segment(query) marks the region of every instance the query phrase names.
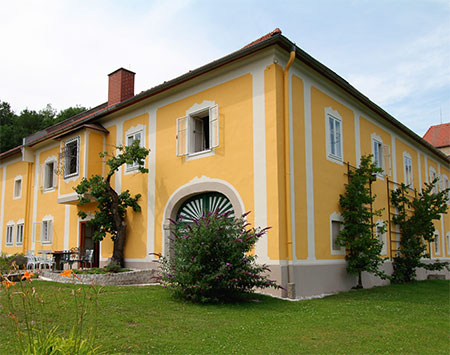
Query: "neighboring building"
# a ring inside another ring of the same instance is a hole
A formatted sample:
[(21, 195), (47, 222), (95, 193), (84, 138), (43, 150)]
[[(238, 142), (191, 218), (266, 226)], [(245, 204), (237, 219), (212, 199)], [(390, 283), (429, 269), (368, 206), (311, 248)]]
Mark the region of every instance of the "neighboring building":
[[(134, 96), (134, 73), (122, 68), (109, 75), (108, 102), (24, 139), (23, 145), (0, 155), (0, 175), (1, 179), (0, 250), (7, 254), (44, 249), (60, 250), (78, 246), (92, 246), (92, 233), (77, 215), (79, 208), (92, 213), (95, 205), (78, 207), (74, 187), (85, 177), (106, 172), (98, 153), (103, 151), (114, 152), (116, 146), (138, 140), (151, 151), (146, 161), (149, 174), (138, 174), (133, 164), (126, 166), (116, 174), (113, 184), (117, 190), (129, 189), (131, 193), (141, 193), (142, 213), (128, 212), (128, 237), (125, 249), (126, 265), (138, 268), (158, 267), (153, 253), (169, 253), (169, 217), (197, 215), (206, 209), (230, 209), (238, 216), (247, 211), (253, 211), (247, 218), (254, 226), (273, 227), (256, 245), (257, 260), (270, 266), (273, 278), (286, 287), (289, 283), (298, 298), (349, 289), (357, 281), (345, 271), (345, 251), (335, 245), (334, 240), (341, 227), (339, 197), (347, 181), (347, 162), (356, 167), (362, 155), (372, 154), (385, 173), (378, 176), (371, 188), (377, 196), (375, 208), (386, 208), (378, 223), (388, 219), (388, 192), (392, 185), (389, 181), (404, 182), (417, 189), (437, 175), (449, 181), (449, 158), (388, 114), (335, 73), (297, 47), (278, 29), (245, 47), (222, 58)], [(450, 255), (450, 225), (449, 214), (435, 224), (440, 237), (432, 253), (433, 258), (448, 259)], [(112, 242), (108, 238), (95, 248), (97, 260), (104, 265), (112, 254)], [(391, 257), (395, 249), (395, 230), (379, 236), (385, 243), (383, 255)], [(365, 287), (384, 283), (373, 276), (363, 275)], [(427, 277), (425, 272), (419, 272), (419, 278)], [(294, 62), (285, 70), (290, 57)], [(384, 267), (391, 272), (391, 261)]]
[(426, 141), (441, 151), (449, 157), (450, 155), (450, 123), (445, 123), (439, 125), (431, 126), (428, 130), (423, 137)]

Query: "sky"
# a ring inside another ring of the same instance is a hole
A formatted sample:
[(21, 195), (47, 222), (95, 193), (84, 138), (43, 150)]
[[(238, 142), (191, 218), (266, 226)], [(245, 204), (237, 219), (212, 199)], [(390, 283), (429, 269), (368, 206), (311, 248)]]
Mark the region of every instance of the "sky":
[(107, 75), (122, 66), (136, 72), (135, 93), (141, 92), (228, 54), (279, 27), (287, 38), (345, 79), (361, 92), (422, 137), (430, 125), (450, 122), (450, 0), (303, 0), (289, 1), (183, 0), (149, 1), (141, 0), (42, 0), (36, 1), (0, 0), (0, 36), (2, 47), (0, 54), (0, 101), (7, 101), (16, 113), (26, 108), (40, 111), (49, 103), (58, 110), (77, 105), (91, 107), (107, 101)]

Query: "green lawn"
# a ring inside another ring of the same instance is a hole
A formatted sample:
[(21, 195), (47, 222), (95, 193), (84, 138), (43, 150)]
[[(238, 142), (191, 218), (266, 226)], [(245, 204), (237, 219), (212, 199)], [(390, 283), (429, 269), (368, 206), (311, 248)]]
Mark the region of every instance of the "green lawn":
[[(450, 345), (450, 312), (449, 291), (450, 281), (432, 280), (406, 285), (395, 285), (367, 290), (351, 291), (321, 299), (293, 302), (257, 295), (255, 300), (240, 304), (203, 305), (187, 303), (173, 299), (166, 290), (156, 286), (142, 287), (106, 287), (100, 296), (98, 311), (91, 314), (91, 318), (98, 318), (98, 341), (106, 353), (135, 354), (157, 353), (204, 354), (260, 354), (337, 353), (356, 354), (379, 353), (430, 354), (449, 353)], [(66, 304), (70, 299), (67, 288), (74, 287), (49, 282), (33, 281), (36, 290), (47, 302), (44, 308), (49, 312), (47, 324), (67, 324), (73, 309)], [(14, 334), (11, 322), (6, 315), (3, 294), (0, 322), (0, 354), (11, 353)]]

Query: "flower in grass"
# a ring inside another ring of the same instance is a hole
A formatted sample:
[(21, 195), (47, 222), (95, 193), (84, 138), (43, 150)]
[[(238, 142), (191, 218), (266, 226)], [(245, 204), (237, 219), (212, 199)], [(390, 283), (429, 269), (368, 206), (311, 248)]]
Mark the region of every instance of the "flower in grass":
[(80, 278), (74, 273), (72, 269), (67, 269), (69, 270), (66, 270), (60, 273), (60, 276), (62, 276), (70, 278), (72, 276), (78, 279)]
[(33, 272), (29, 272), (27, 270), (23, 275), (21, 279), (22, 280), (27, 279), (25, 280), (30, 280), (31, 277), (35, 275)]
[(10, 286), (14, 286), (15, 284), (15, 282), (11, 281), (6, 278), (4, 278), (6, 279), (2, 281), (2, 285), (5, 286), (7, 287), (5, 288), (9, 288)]

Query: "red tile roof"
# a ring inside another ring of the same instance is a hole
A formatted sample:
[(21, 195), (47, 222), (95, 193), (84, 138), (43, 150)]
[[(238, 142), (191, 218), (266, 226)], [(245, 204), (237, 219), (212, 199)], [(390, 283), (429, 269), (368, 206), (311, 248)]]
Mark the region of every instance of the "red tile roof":
[(431, 126), (422, 138), (437, 148), (440, 148), (450, 146), (450, 123), (447, 123), (439, 125)]
[(280, 34), (283, 32), (278, 28), (276, 28), (276, 29), (269, 33), (252, 42), (241, 48), (241, 50), (248, 48), (271, 37), (278, 34)]

